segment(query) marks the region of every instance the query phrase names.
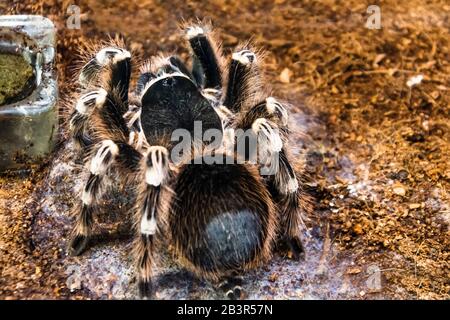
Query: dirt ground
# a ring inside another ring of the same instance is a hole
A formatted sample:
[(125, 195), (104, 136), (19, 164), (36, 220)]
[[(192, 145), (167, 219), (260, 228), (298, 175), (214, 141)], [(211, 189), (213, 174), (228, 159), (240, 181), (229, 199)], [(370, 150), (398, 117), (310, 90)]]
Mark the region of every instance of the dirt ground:
[[(305, 260), (300, 265), (277, 256), (267, 268), (248, 276), (251, 298), (388, 299), (450, 299), (449, 247), (450, 243), (450, 6), (447, 1), (373, 1), (380, 5), (382, 29), (366, 29), (367, 8), (372, 2), (349, 0), (297, 1), (285, 0), (263, 1), (181, 1), (175, 0), (105, 1), (8, 0), (0, 4), (1, 14), (24, 13), (42, 14), (53, 20), (58, 29), (58, 73), (62, 99), (67, 99), (73, 90), (72, 79), (78, 53), (89, 42), (117, 35), (124, 37), (128, 46), (146, 58), (161, 52), (177, 53), (186, 59), (188, 52), (176, 25), (181, 21), (198, 18), (211, 20), (228, 55), (239, 42), (250, 39), (266, 52), (264, 69), (267, 82), (276, 95), (291, 103), (294, 153), (306, 158), (309, 181), (306, 187), (316, 205), (309, 224)], [(54, 157), (42, 165), (16, 173), (5, 173), (0, 178), (0, 299), (27, 299), (48, 298), (71, 299), (135, 297), (123, 289), (129, 276), (117, 275), (127, 263), (126, 248), (127, 236), (116, 223), (103, 222), (103, 230), (120, 230), (110, 244), (100, 243), (87, 257), (65, 258), (65, 247), (70, 221), (66, 213), (74, 203), (75, 176), (79, 169), (70, 155), (71, 145), (66, 142), (63, 128), (60, 143)], [(191, 279), (178, 271), (181, 275), (163, 280), (159, 298), (210, 298), (215, 296), (198, 294), (198, 286), (207, 291), (208, 286), (200, 282), (191, 288)], [(74, 3), (81, 7), (81, 30), (70, 30), (66, 27), (67, 7)], [(105, 282), (112, 281), (116, 286), (105, 288), (94, 281), (82, 282), (91, 272)], [(409, 82), (419, 74), (424, 79), (414, 86)], [(111, 263), (111, 269), (98, 269), (103, 262)]]

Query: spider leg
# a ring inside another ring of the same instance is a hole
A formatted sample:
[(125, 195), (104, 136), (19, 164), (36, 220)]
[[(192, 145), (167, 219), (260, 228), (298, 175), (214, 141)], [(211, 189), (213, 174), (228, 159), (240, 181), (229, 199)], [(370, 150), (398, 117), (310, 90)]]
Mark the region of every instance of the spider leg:
[[(195, 69), (201, 66), (198, 61), (198, 57), (194, 59), (194, 62), (197, 61), (197, 64), (194, 63), (193, 70), (194, 71), (190, 72), (183, 62), (176, 56), (172, 56), (168, 58), (171, 69), (166, 72), (178, 72), (183, 74), (189, 77), (197, 86), (197, 87), (202, 88), (204, 84), (204, 79), (198, 77), (199, 73), (203, 74), (203, 70)], [(206, 87), (202, 90), (202, 94), (215, 105), (218, 104), (221, 95), (221, 91), (215, 88)]]
[(225, 106), (233, 112), (239, 112), (242, 108), (243, 104), (250, 94), (250, 89), (256, 85), (255, 68), (254, 68), (257, 59), (255, 54), (251, 51), (247, 49), (243, 49), (234, 53), (233, 52), (231, 63), (230, 61), (228, 80), (225, 97), (223, 104)]
[(264, 100), (259, 102), (247, 110), (240, 112), (236, 118), (236, 122), (235, 126), (240, 128), (247, 129), (251, 128), (254, 121), (259, 118), (264, 118), (276, 124), (280, 130), (280, 132), (283, 136), (287, 136), (289, 132), (288, 127), (288, 112), (286, 108), (277, 100), (273, 97), (269, 97)]
[(192, 74), (188, 69), (182, 60), (178, 56), (172, 55), (174, 56), (160, 56), (154, 57), (148, 62), (143, 65), (141, 69), (141, 74), (138, 80), (137, 87), (137, 96), (140, 96), (146, 88), (146, 85), (152, 80), (165, 75), (170, 74), (181, 74), (186, 76), (195, 82), (195, 80)]
[(77, 149), (85, 149), (92, 145), (92, 140), (88, 132), (88, 120), (89, 118), (87, 114), (83, 114), (76, 111), (73, 111), (70, 117), (69, 128), (72, 134), (72, 139), (74, 142)]
[(120, 48), (108, 47), (100, 50), (81, 70), (79, 81), (83, 86), (87, 87), (92, 83), (96, 82), (101, 74), (103, 77), (103, 88), (98, 90), (92, 91), (85, 94), (80, 97), (72, 114), (69, 121), (69, 128), (76, 146), (82, 149), (90, 147), (94, 142), (90, 133), (92, 125), (91, 118), (95, 107), (102, 106), (107, 98), (116, 102), (115, 107), (122, 114), (126, 111), (125, 108), (128, 102), (128, 94), (131, 71), (131, 57), (129, 52)]
[[(260, 157), (257, 162), (264, 162), (273, 158), (272, 155), (277, 154), (281, 151), (284, 143), (283, 140), (287, 140), (289, 132), (287, 125), (288, 119), (287, 111), (284, 106), (272, 97), (268, 98), (256, 104), (247, 110), (238, 112), (232, 120), (231, 127), (244, 130), (246, 132), (253, 132), (253, 136), (257, 137), (257, 145), (246, 145), (244, 149), (245, 151), (245, 158), (248, 160), (252, 155)], [(236, 135), (238, 146), (243, 146), (245, 143), (244, 139), (247, 135)], [(243, 156), (241, 153), (237, 156)], [(258, 150), (258, 155), (255, 154)]]
[(137, 171), (142, 157), (139, 153), (126, 143), (120, 142), (114, 142), (111, 140), (104, 140), (96, 145), (96, 151), (94, 157), (90, 160), (89, 175), (82, 190), (81, 200), (76, 208), (76, 221), (69, 247), (69, 254), (75, 256), (79, 255), (86, 249), (92, 229), (93, 219), (93, 215), (99, 200), (104, 192), (105, 186), (104, 177), (110, 171), (114, 164), (117, 166), (119, 172), (127, 171), (132, 173)]
[(260, 173), (264, 176), (270, 187), (273, 196), (281, 212), (282, 222), (282, 239), (295, 259), (299, 259), (303, 250), (299, 235), (301, 227), (304, 227), (302, 201), (303, 195), (299, 186), (298, 176), (294, 167), (292, 166), (288, 152), (285, 145), (289, 131), (287, 126), (288, 120), (288, 114), (286, 108), (273, 97), (269, 97), (264, 101), (257, 104), (246, 112), (243, 112), (236, 122), (235, 126), (239, 128), (250, 129), (258, 136), (257, 142), (258, 148), (258, 157), (257, 161), (261, 168)]
[(225, 297), (226, 297), (231, 300), (237, 300), (242, 299), (245, 293), (244, 294), (243, 283), (243, 278), (240, 276), (236, 275), (232, 275), (224, 278), (223, 279), (219, 284), (219, 289), (224, 293)]
[[(251, 125), (253, 131), (258, 132), (263, 128), (262, 132), (266, 139), (258, 140), (259, 145), (262, 141), (264, 147), (265, 141), (269, 142), (266, 153), (268, 157), (260, 159), (263, 164), (272, 166), (272, 172), (267, 173), (272, 176), (277, 190), (282, 194), (289, 194), (295, 192), (298, 188), (298, 183), (295, 171), (290, 163), (288, 153), (285, 147), (289, 132), (288, 126), (288, 116), (287, 109), (273, 97), (268, 97), (264, 102), (256, 104), (253, 108), (248, 111), (244, 117), (243, 124), (245, 128), (246, 122), (253, 121)], [(272, 128), (268, 135), (266, 127)]]
[(180, 72), (186, 75), (190, 78), (195, 81), (195, 80), (192, 74), (188, 69), (184, 63), (179, 57), (175, 56), (170, 56), (168, 59), (169, 62), (171, 67), (174, 72)]
[(90, 174), (84, 186), (79, 204), (76, 211), (76, 222), (69, 248), (70, 254), (75, 255), (81, 254), (88, 242), (92, 227), (93, 219), (93, 214), (99, 199), (103, 193), (104, 187), (104, 178), (106, 174), (110, 169), (115, 160), (124, 167), (132, 168), (136, 167), (135, 163), (139, 160), (139, 153), (127, 144), (129, 130), (125, 122), (122, 111), (125, 107), (124, 103), (120, 96), (113, 92), (100, 88), (101, 89), (87, 93), (80, 98), (75, 108), (77, 113), (85, 116), (83, 125), (78, 124), (76, 117), (73, 117), (71, 123), (73, 126), (73, 135), (75, 139), (86, 134), (86, 130), (89, 129), (89, 138), (92, 144), (91, 148), (92, 156), (89, 167)]
[(99, 90), (91, 91), (81, 96), (77, 102), (75, 109), (72, 113), (69, 124), (69, 129), (71, 132), (73, 140), (77, 148), (81, 149), (85, 149), (89, 147), (93, 144), (92, 138), (89, 132), (89, 120), (92, 114), (95, 107), (102, 105), (105, 101), (107, 94), (105, 90), (101, 89)]
[(150, 82), (151, 80), (156, 78), (157, 77), (152, 71), (147, 68), (149, 68), (148, 66), (144, 66), (140, 75), (138, 79), (135, 92), (136, 92), (136, 96), (141, 96), (145, 88), (146, 84)]
[(106, 47), (97, 52), (95, 56), (91, 59), (82, 67), (79, 78), (79, 81), (82, 86), (87, 87), (92, 83), (96, 82), (104, 74), (104, 87), (109, 92), (115, 91), (123, 103), (128, 103), (128, 95), (131, 73), (131, 54), (126, 49), (115, 47)]
[(147, 142), (142, 126), (140, 117), (141, 117), (142, 108), (134, 105), (130, 105), (129, 110), (125, 113), (124, 118), (127, 122), (127, 125), (130, 131), (129, 135), (128, 144), (132, 145), (136, 150), (142, 151), (143, 145)]
[(291, 255), (293, 259), (298, 260), (301, 258), (304, 251), (300, 237), (300, 230), (304, 228), (303, 211), (303, 203), (307, 203), (307, 199), (303, 193), (299, 185), (299, 178), (297, 173), (290, 162), (287, 150), (284, 147), (279, 154), (279, 160), (278, 169), (275, 174), (271, 179), (272, 189), (272, 193), (277, 204), (281, 212), (282, 229), (281, 242), (281, 251), (287, 252), (287, 255)]
[(201, 88), (205, 87), (205, 77), (203, 69), (201, 64), (199, 60), (196, 56), (193, 57), (192, 68), (192, 74), (195, 82), (199, 88)]
[(163, 201), (165, 189), (170, 176), (169, 161), (169, 152), (165, 147), (159, 146), (150, 146), (145, 157), (144, 172), (145, 179), (139, 191), (136, 209), (136, 218), (137, 234), (135, 240), (135, 250), (134, 254), (138, 273), (138, 283), (139, 293), (142, 298), (150, 298), (152, 294), (152, 267), (154, 259), (156, 235), (162, 218), (162, 214), (165, 213), (165, 201)]
[(194, 62), (195, 69), (193, 72), (198, 83), (203, 81), (201, 76), (199, 76), (200, 72), (200, 65), (202, 72), (205, 76), (204, 83), (205, 88), (220, 89), (222, 88), (222, 74), (220, 64), (221, 55), (216, 45), (211, 38), (210, 34), (202, 27), (198, 25), (194, 25), (186, 28), (186, 36), (192, 49), (194, 56)]
[(93, 214), (96, 204), (103, 193), (104, 185), (103, 179), (107, 171), (110, 167), (115, 157), (119, 154), (119, 149), (113, 141), (109, 140), (104, 140), (99, 144), (95, 155), (90, 162), (90, 174), (84, 186), (81, 197), (81, 208), (79, 208), (76, 218), (76, 222), (69, 248), (69, 253), (76, 256), (82, 253), (87, 246), (93, 223)]

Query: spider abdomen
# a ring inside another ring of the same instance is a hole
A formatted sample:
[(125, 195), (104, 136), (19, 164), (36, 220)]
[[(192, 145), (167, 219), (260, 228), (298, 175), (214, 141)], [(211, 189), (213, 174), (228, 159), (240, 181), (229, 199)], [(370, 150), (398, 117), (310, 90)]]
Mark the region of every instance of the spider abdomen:
[(190, 260), (197, 266), (206, 271), (226, 271), (232, 269), (238, 269), (251, 262), (258, 254), (262, 247), (263, 238), (263, 226), (258, 216), (248, 210), (244, 210), (236, 213), (221, 213), (209, 221), (206, 225), (202, 233), (198, 235), (199, 240), (198, 245), (194, 244), (188, 252)]
[(174, 189), (176, 195), (171, 217), (169, 223), (177, 250), (184, 260), (192, 267), (204, 275), (218, 275), (234, 270), (244, 269), (250, 265), (254, 265), (266, 258), (269, 251), (274, 231), (275, 217), (267, 191), (259, 177), (247, 167), (237, 164), (196, 164), (185, 165)]

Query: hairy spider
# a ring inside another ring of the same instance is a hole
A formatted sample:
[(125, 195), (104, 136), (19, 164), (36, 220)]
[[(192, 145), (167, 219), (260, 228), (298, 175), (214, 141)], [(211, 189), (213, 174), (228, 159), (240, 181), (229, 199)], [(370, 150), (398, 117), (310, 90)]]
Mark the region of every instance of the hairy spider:
[[(223, 58), (208, 26), (193, 25), (184, 28), (185, 36), (192, 50), (193, 61), (191, 70), (176, 56), (154, 58), (142, 66), (135, 93), (129, 93), (131, 70), (131, 54), (115, 43), (101, 49), (82, 67), (78, 81), (83, 92), (70, 116), (70, 132), (75, 143), (84, 156), (88, 175), (79, 202), (75, 209), (76, 221), (68, 251), (73, 255), (79, 255), (85, 250), (92, 232), (93, 215), (106, 186), (105, 176), (109, 175), (135, 188), (134, 224), (136, 233), (134, 247), (139, 292), (142, 297), (152, 297), (152, 265), (161, 241), (172, 246), (182, 265), (199, 277), (215, 281), (230, 299), (243, 297), (241, 273), (264, 263), (270, 258), (276, 243), (284, 243), (284, 248), (291, 252), (294, 258), (299, 258), (302, 251), (300, 236), (305, 200), (299, 181), (301, 166), (295, 168), (290, 162), (288, 152), (288, 111), (279, 101), (265, 93), (258, 70), (259, 54), (255, 54), (248, 45), (243, 45), (232, 56), (225, 72)], [(173, 139), (173, 133), (180, 129), (194, 134), (193, 141), (182, 148), (175, 160), (171, 155), (177, 146)], [(196, 138), (195, 125), (201, 123), (201, 137), (213, 128), (220, 136), (205, 142)], [(257, 147), (248, 142), (250, 136), (258, 136)], [(257, 149), (266, 155), (252, 160)], [(262, 169), (275, 168), (270, 174), (262, 174)], [(243, 142), (244, 151), (240, 153), (236, 146)], [(210, 156), (221, 161), (208, 161), (205, 150)], [(236, 134), (236, 128), (250, 134)]]

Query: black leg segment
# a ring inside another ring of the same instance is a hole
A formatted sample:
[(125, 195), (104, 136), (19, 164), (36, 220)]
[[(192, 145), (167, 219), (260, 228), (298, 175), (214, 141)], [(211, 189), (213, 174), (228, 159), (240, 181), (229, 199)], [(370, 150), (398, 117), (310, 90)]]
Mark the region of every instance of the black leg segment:
[(205, 88), (211, 88), (220, 89), (222, 86), (222, 76), (217, 53), (209, 37), (202, 27), (196, 26), (187, 28), (187, 35), (189, 42), (194, 54), (198, 59), (201, 65), (205, 75)]

